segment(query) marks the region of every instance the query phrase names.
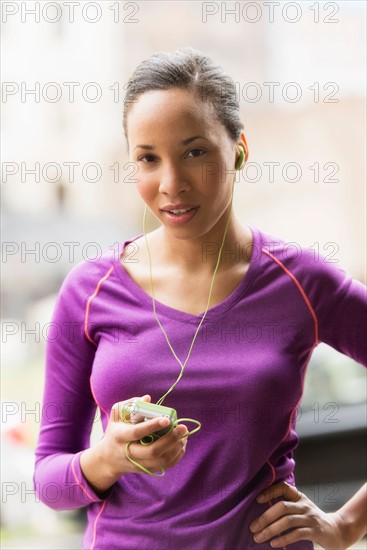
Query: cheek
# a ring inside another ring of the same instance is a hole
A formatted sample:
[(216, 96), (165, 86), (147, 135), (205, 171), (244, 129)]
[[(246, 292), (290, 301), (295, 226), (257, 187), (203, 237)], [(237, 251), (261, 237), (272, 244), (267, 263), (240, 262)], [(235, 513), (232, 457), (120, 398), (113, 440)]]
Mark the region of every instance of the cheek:
[(230, 193), (228, 182), (225, 173), (219, 170), (218, 173), (212, 175), (206, 178), (205, 187), (205, 194), (212, 199), (212, 205), (220, 205), (226, 198), (229, 191)]
[(225, 192), (226, 188), (230, 187), (235, 176), (234, 164), (228, 160), (229, 155), (218, 155), (213, 162), (203, 163), (202, 169), (203, 173), (202, 179), (204, 183), (207, 183), (212, 188)]
[(154, 182), (153, 178), (148, 176), (141, 173), (137, 173), (134, 178), (134, 183), (137, 191), (142, 199), (147, 203), (152, 201), (156, 195), (158, 188), (158, 184)]

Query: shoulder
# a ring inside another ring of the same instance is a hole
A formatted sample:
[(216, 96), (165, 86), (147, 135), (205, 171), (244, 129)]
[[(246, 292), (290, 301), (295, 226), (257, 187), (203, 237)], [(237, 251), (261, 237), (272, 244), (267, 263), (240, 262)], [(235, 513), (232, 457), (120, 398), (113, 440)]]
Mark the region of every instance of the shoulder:
[(344, 268), (335, 256), (329, 254), (326, 256), (320, 253), (317, 247), (313, 246), (308, 248), (294, 241), (291, 242), (262, 233), (262, 239), (264, 243), (262, 247), (262, 253), (266, 258), (263, 271), (268, 275), (267, 283), (278, 281), (282, 276), (283, 280), (293, 281), (301, 292), (304, 292), (316, 309), (320, 310), (332, 307), (341, 309), (347, 307), (347, 303), (356, 307), (362, 306), (365, 310), (367, 303), (367, 287)]
[(295, 240), (286, 240), (285, 238), (275, 235), (253, 228), (255, 236), (254, 240), (255, 244), (254, 251), (255, 256), (262, 257), (267, 267), (273, 266), (284, 271), (289, 271), (294, 269), (315, 267), (315, 254), (313, 250), (299, 243)]
[(122, 244), (111, 249), (104, 250), (99, 257), (93, 260), (89, 260), (85, 259), (73, 266), (64, 279), (59, 292), (59, 297), (71, 305), (76, 304), (76, 302), (85, 302), (93, 293), (98, 291), (99, 287), (106, 281), (116, 276), (116, 271), (118, 267), (123, 246)]
[(317, 247), (308, 247), (294, 240), (289, 240), (257, 230), (259, 234), (258, 240), (261, 254), (264, 258), (265, 268), (274, 275), (276, 274), (286, 276), (296, 279), (304, 289), (310, 292), (326, 289), (329, 291), (336, 290), (341, 286), (347, 284), (352, 278), (341, 265), (333, 258), (322, 255)]

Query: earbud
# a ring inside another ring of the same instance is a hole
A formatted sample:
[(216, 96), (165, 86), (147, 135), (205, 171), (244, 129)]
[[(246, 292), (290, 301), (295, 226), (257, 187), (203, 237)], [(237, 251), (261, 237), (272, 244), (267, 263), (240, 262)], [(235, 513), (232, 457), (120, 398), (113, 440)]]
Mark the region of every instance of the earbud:
[(239, 146), (237, 149), (239, 156), (238, 160), (236, 161), (235, 168), (236, 170), (240, 170), (242, 168), (244, 160), (245, 160), (245, 152), (243, 148)]

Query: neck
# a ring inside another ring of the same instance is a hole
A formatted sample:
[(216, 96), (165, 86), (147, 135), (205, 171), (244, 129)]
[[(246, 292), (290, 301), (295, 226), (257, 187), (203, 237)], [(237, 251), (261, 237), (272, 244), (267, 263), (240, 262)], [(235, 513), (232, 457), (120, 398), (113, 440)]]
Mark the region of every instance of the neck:
[[(182, 272), (193, 273), (212, 274), (216, 266), (220, 249), (222, 243), (229, 212), (226, 212), (222, 219), (206, 234), (194, 239), (186, 239), (178, 238), (171, 234), (162, 226), (151, 233), (152, 238), (148, 243), (152, 242), (151, 248), (154, 250), (155, 261), (156, 265), (168, 265), (178, 269)], [(240, 253), (241, 244), (246, 243), (251, 241), (251, 235), (248, 229), (243, 227), (236, 219), (232, 211), (221, 255), (221, 260), (218, 269), (223, 269), (224, 266), (231, 266), (239, 262)]]

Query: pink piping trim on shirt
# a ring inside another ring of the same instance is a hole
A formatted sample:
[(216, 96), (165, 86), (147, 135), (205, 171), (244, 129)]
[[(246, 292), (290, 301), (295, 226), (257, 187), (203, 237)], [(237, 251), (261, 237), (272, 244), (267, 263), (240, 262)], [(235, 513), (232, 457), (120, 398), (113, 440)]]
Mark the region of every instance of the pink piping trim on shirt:
[(285, 272), (293, 281), (296, 285), (302, 296), (313, 318), (315, 327), (315, 345), (317, 345), (319, 341), (318, 338), (318, 320), (315, 312), (308, 298), (301, 285), (294, 275), (274, 256), (269, 252), (263, 248), (261, 250), (276, 262)]
[(90, 376), (90, 384), (91, 392), (93, 396), (95, 402), (98, 407), (104, 412), (107, 417), (108, 418), (109, 418), (109, 414), (98, 401), (96, 397), (95, 393), (93, 389), (92, 382), (92, 376)]
[(272, 485), (275, 480), (276, 475), (275, 474), (275, 470), (273, 466), (270, 462), (271, 461), (267, 461), (267, 463), (269, 466), (271, 470), (272, 474), (272, 478), (270, 483), (269, 486)]
[[(78, 485), (92, 502), (99, 502), (95, 498), (91, 497), (86, 489), (80, 482), (75, 471), (75, 468), (74, 463), (76, 459), (77, 455), (76, 453), (72, 461), (72, 469), (74, 477)], [(103, 503), (99, 512), (95, 520), (93, 530), (93, 540), (91, 550), (93, 550), (95, 544), (97, 533), (96, 534), (97, 524), (100, 516), (104, 509), (107, 502), (107, 498)], [(82, 453), (78, 453), (79, 455)]]
[[(295, 413), (302, 398), (303, 394), (303, 389), (302, 387), (302, 392), (300, 397), (299, 400), (296, 405), (293, 409), (291, 413), (287, 432), (282, 441), (287, 437), (290, 431), (293, 418), (294, 414)], [(304, 365), (302, 369), (303, 370), (307, 365), (315, 348), (317, 345), (317, 343), (314, 343), (307, 357)]]
[(92, 550), (94, 549), (94, 547), (96, 540), (97, 533), (96, 532), (97, 525), (99, 518), (103, 511), (106, 505), (107, 501), (106, 499), (101, 507), (101, 509), (96, 517), (94, 524), (93, 533), (93, 539), (91, 549)]
[[(96, 346), (98, 346), (91, 337), (89, 333), (88, 327), (88, 323), (90, 311), (91, 304), (93, 299), (97, 296), (100, 290), (101, 286), (104, 281), (108, 279), (114, 268), (113, 264), (109, 269), (107, 273), (99, 280), (93, 293), (89, 298), (87, 304), (86, 309), (84, 330), (86, 338), (92, 343)], [(100, 510), (95, 520), (93, 530), (93, 540), (91, 550), (93, 550), (96, 541), (97, 531), (97, 524), (100, 517), (106, 505), (107, 501), (106, 499), (102, 505)], [(93, 389), (91, 377), (90, 378), (90, 386), (93, 397), (95, 402), (100, 409), (106, 414), (107, 418), (109, 416), (107, 412), (99, 403), (97, 399)], [(76, 476), (74, 471), (75, 478)]]
[[(296, 405), (293, 409), (290, 416), (288, 427), (286, 434), (281, 441), (282, 442), (288, 435), (290, 431), (293, 417), (303, 396), (303, 387), (302, 389), (301, 395), (299, 399), (299, 400)], [(310, 351), (306, 359), (305, 363), (303, 367), (304, 368), (306, 367), (309, 361), (313, 351), (317, 345), (317, 342), (315, 342)], [(272, 480), (269, 485), (270, 487), (273, 483), (275, 479), (275, 470), (272, 464), (271, 465), (270, 461), (267, 462), (270, 467), (272, 471)], [(287, 550), (287, 546), (283, 546), (281, 550)], [(270, 499), (269, 503), (269, 507), (272, 506), (272, 502)]]
[(85, 321), (84, 330), (86, 338), (92, 343), (96, 346), (98, 346), (97, 345), (91, 337), (89, 333), (88, 326), (88, 322), (91, 304), (92, 300), (98, 295), (100, 288), (103, 282), (109, 277), (112, 272), (114, 268), (113, 264), (108, 271), (107, 274), (102, 277), (97, 284), (97, 285), (93, 294), (89, 297), (86, 308)]
[(90, 495), (87, 490), (80, 482), (78, 478), (76, 473), (74, 464), (77, 456), (81, 454), (82, 453), (79, 453), (74, 456), (74, 457), (71, 464), (74, 477), (76, 481), (79, 486), (90, 500), (94, 502), (96, 502), (96, 499), (90, 496)]
[[(85, 321), (84, 329), (85, 335), (90, 342), (97, 346), (97, 345), (93, 340), (90, 335), (88, 329), (88, 323), (90, 311), (91, 304), (93, 299), (97, 296), (100, 290), (102, 283), (109, 277), (115, 267), (112, 265), (106, 274), (99, 280), (93, 293), (89, 298), (87, 304), (86, 308)], [(95, 395), (92, 385), (91, 376), (90, 379), (90, 386), (93, 397), (95, 402), (100, 409), (106, 414), (107, 418), (109, 416), (107, 412), (99, 403)]]
[[(276, 257), (263, 248), (261, 250), (280, 266), (283, 270), (293, 281), (296, 285), (302, 296), (311, 314), (314, 321), (314, 343), (307, 357), (304, 365), (302, 370), (306, 367), (315, 348), (319, 344), (318, 335), (318, 320), (315, 312), (308, 298), (301, 285), (294, 275), (285, 267), (283, 263), (279, 261)], [(299, 400), (296, 405), (293, 409), (290, 416), (288, 427), (287, 431), (281, 442), (287, 437), (290, 431), (294, 415), (302, 398), (303, 394), (303, 386), (302, 391)], [(267, 461), (272, 473), (272, 479), (269, 486), (273, 485), (275, 478), (275, 470), (273, 466), (270, 461)], [(287, 546), (283, 546), (283, 550), (287, 550)], [(269, 502), (269, 508), (272, 504), (271, 500)]]

